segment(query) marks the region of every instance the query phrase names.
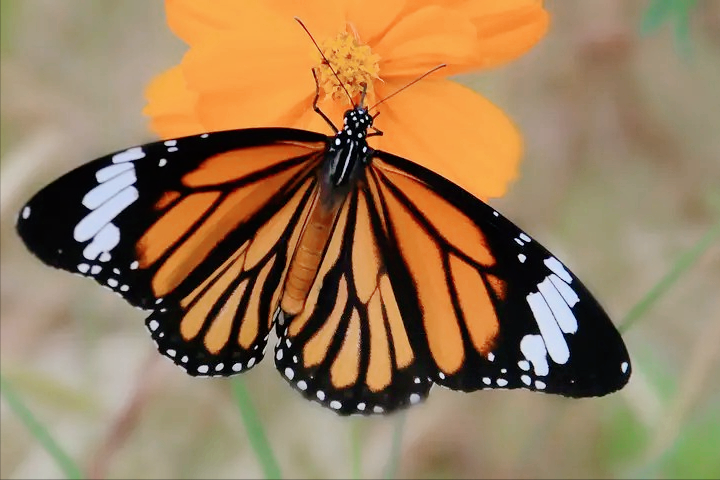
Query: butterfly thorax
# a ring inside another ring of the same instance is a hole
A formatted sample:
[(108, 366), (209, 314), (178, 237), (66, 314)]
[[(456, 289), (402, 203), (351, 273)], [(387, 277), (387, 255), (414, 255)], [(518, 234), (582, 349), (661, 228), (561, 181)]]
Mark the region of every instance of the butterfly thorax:
[(293, 315), (299, 313), (303, 308), (310, 288), (314, 280), (331, 234), (336, 217), (344, 200), (355, 186), (373, 151), (367, 144), (367, 133), (373, 121), (366, 108), (359, 106), (346, 112), (344, 118), (344, 126), (334, 137), (330, 138), (320, 170), (319, 199), (313, 206), (310, 215), (294, 253), (287, 276), (281, 306), (286, 313)]
[(347, 190), (353, 186), (360, 172), (370, 156), (372, 151), (367, 142), (367, 131), (372, 125), (373, 119), (365, 107), (358, 106), (346, 112), (344, 116), (344, 124), (342, 129), (329, 141), (322, 167), (321, 196), (325, 199), (340, 197), (344, 198)]

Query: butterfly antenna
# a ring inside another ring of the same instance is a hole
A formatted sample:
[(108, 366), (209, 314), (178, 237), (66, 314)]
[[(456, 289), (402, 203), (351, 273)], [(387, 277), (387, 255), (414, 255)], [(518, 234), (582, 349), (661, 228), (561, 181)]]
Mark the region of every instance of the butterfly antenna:
[(337, 80), (339, 84), (345, 92), (352, 105), (355, 105), (352, 97), (339, 77), (339, 76), (331, 64), (314, 38), (305, 25), (298, 17), (294, 17), (294, 18), (306, 32), (322, 57), (324, 61), (328, 66), (334, 75)]
[(380, 100), (367, 109), (369, 111), (375, 108), (379, 105), (383, 103), (421, 80), (431, 74), (438, 70), (447, 66), (446, 64), (441, 64), (436, 66), (397, 90), (386, 97)]

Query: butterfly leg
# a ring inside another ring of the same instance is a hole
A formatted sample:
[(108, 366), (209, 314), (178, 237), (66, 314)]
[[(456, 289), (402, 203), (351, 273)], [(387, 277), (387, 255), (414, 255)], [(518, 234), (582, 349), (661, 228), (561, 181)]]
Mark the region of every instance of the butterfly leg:
[(315, 68), (313, 68), (312, 72), (316, 85), (316, 93), (312, 104), (313, 110), (321, 116), (331, 128), (336, 135), (338, 130), (333, 123), (327, 116), (319, 107), (318, 104), (320, 93), (320, 87)]

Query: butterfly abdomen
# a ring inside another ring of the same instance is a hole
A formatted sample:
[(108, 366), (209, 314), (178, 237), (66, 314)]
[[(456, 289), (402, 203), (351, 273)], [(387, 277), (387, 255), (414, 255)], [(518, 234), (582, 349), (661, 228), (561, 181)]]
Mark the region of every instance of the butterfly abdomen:
[(338, 206), (327, 207), (321, 202), (316, 202), (313, 207), (306, 226), (302, 233), (288, 271), (281, 303), (282, 310), (288, 314), (295, 315), (302, 311), (309, 291), (316, 276), (327, 244), (332, 231), (332, 227), (338, 210)]

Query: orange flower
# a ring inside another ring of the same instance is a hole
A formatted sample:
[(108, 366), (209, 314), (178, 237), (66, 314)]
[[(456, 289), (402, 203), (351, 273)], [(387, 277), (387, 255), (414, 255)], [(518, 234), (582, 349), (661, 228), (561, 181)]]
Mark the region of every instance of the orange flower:
[(318, 66), (321, 94), (320, 108), (339, 125), (350, 101), (302, 28), (294, 20), (295, 15), (304, 21), (356, 102), (363, 83), (367, 84), (367, 105), (373, 105), (440, 63), (448, 65), (377, 107), (380, 114), (375, 124), (385, 135), (373, 138), (373, 146), (414, 161), (442, 175), (483, 199), (504, 195), (508, 182), (515, 178), (521, 153), (521, 139), (510, 120), (495, 106), (471, 90), (448, 80), (443, 77), (497, 65), (523, 54), (544, 35), (549, 20), (540, 0), (324, 0), (165, 0), (169, 26), (191, 46), (180, 64), (155, 78), (147, 90), (148, 104), (143, 112), (151, 117), (151, 128), (163, 138), (230, 129), (264, 126), (285, 126), (330, 133), (330, 129), (311, 107), (315, 86), (311, 69)]

